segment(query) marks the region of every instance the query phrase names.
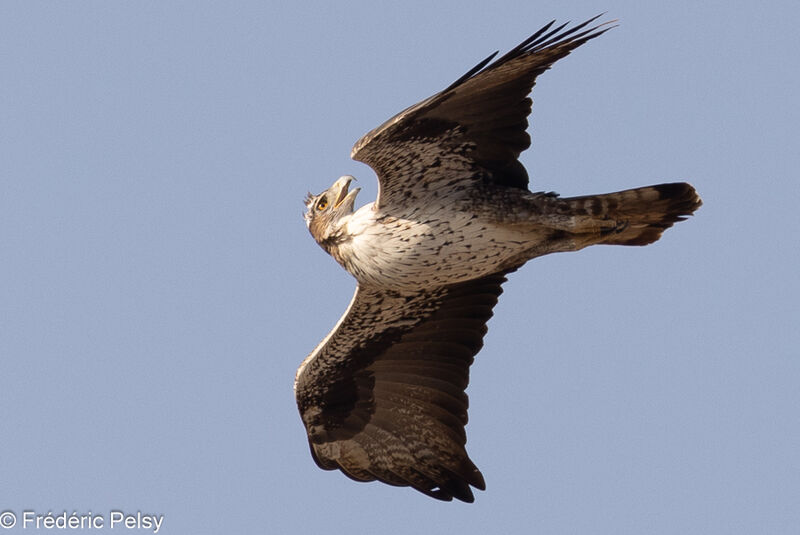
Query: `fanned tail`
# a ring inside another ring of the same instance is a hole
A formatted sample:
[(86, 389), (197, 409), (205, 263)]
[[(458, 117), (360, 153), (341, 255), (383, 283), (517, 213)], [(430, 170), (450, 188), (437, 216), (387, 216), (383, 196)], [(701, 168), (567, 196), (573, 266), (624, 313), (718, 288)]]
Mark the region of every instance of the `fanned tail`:
[(654, 242), (660, 238), (663, 232), (677, 222), (684, 220), (702, 205), (702, 201), (692, 186), (687, 183), (667, 183), (606, 194), (575, 197), (561, 199), (563, 211), (575, 217), (576, 232), (600, 233), (600, 237), (594, 243), (602, 244), (643, 246)]

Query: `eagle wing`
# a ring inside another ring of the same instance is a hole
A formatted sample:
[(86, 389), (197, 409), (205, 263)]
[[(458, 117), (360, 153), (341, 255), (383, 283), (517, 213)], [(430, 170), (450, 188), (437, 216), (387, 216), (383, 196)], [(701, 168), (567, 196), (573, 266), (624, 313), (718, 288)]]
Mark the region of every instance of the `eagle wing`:
[(485, 490), (484, 478), (465, 452), (468, 399), (465, 390), (468, 383), (469, 367), (480, 348), (506, 273), (500, 273), (443, 288), (406, 292), (359, 286), (347, 311), (334, 329), (308, 357), (298, 371), (295, 384), (296, 399), (307, 431), (312, 454), (317, 464), (327, 470), (338, 469), (357, 481), (379, 480), (394, 486), (410, 486), (437, 499), (474, 501), (470, 486)]
[(401, 112), (364, 136), (354, 145), (351, 158), (369, 164), (377, 172), (379, 183), (378, 207), (407, 204), (408, 198), (429, 194), (436, 196), (438, 187), (458, 187), (460, 181), (471, 182), (479, 180), (505, 186), (527, 189), (528, 179), (527, 172), (518, 160), (519, 154), (530, 146), (530, 138), (526, 131), (532, 102), (528, 96), (538, 76), (577, 47), (607, 31), (606, 23), (586, 29), (598, 16), (566, 30), (567, 23), (553, 29), (554, 21), (545, 26), (508, 53), (493, 62), (496, 52), (481, 62), (444, 90)]

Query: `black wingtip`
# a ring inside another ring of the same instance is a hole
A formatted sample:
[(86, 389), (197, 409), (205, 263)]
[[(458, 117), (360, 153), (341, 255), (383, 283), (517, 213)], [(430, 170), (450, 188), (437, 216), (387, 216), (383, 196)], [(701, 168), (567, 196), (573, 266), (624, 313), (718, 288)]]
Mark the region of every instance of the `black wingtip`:
[(499, 51), (495, 51), (486, 58), (479, 63), (445, 89), (444, 92), (454, 88), (458, 86), (479, 72), (491, 62), (499, 53)]
[(607, 13), (603, 12), (575, 26), (568, 28), (570, 21), (553, 28), (556, 23), (555, 19), (546, 24), (518, 45), (496, 60), (492, 61), (497, 55), (497, 51), (482, 61), (446, 88), (443, 92), (452, 90), (487, 68), (496, 67), (525, 54), (532, 53), (553, 46), (569, 45), (565, 56), (569, 51), (617, 26), (617, 19), (604, 22), (584, 30), (588, 26)]

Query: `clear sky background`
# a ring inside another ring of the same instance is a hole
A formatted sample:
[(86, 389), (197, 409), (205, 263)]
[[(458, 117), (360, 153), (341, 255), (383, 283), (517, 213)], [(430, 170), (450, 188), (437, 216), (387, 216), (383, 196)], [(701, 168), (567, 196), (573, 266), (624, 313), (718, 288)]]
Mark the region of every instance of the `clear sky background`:
[[(162, 533), (435, 533), (796, 534), (800, 528), (800, 239), (800, 143), (798, 2), (579, 1), (345, 3), (239, 2), (1, 2), (0, 13), (0, 510), (104, 515), (113, 510), (164, 514)], [(602, 247), (538, 259), (510, 278), (472, 372), (468, 450), (488, 482), (473, 504), (437, 502), (411, 490), (356, 482), (314, 466), (291, 391), (295, 368), (345, 311), (355, 282), (311, 240), (301, 216), (305, 191), (320, 192), (343, 173), (359, 176), (360, 205), (375, 198), (373, 171), (348, 157), (355, 139), (399, 110), (443, 88), (495, 49), (508, 50), (551, 19), (581, 21), (604, 10), (621, 25), (571, 55), (539, 78), (531, 123), (533, 147), (522, 156), (534, 188), (573, 196), (678, 180), (694, 183), (706, 205), (649, 248)]]

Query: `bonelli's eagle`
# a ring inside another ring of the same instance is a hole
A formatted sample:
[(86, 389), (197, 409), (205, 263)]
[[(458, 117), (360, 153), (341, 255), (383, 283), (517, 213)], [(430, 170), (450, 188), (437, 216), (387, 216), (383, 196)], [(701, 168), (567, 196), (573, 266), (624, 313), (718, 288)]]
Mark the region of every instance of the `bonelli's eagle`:
[(334, 328), (302, 363), (295, 379), (296, 398), (315, 462), (324, 470), (338, 469), (357, 481), (379, 480), (394, 486), (409, 486), (436, 499), (473, 501), (472, 487), (484, 490), (484, 479), (465, 451), (469, 367), (479, 350), (506, 275), (534, 257), (556, 252), (576, 251), (593, 244), (644, 245), (657, 241), (665, 230), (692, 213), (702, 204), (692, 185), (674, 182), (606, 194), (565, 198), (528, 189), (528, 174), (517, 158), (531, 144), (526, 129), (532, 102), (528, 96), (538, 76), (573, 50), (608, 30), (607, 24), (590, 27), (595, 18), (571, 28), (550, 23), (502, 57), (490, 56), (442, 91), (396, 115), (357, 142), (351, 156), (373, 167), (379, 178), (378, 200), (353, 211), (358, 188), (348, 192), (352, 177), (341, 177), (327, 191), (307, 198), (306, 223), (315, 240), (357, 279), (357, 290), (347, 310)]

